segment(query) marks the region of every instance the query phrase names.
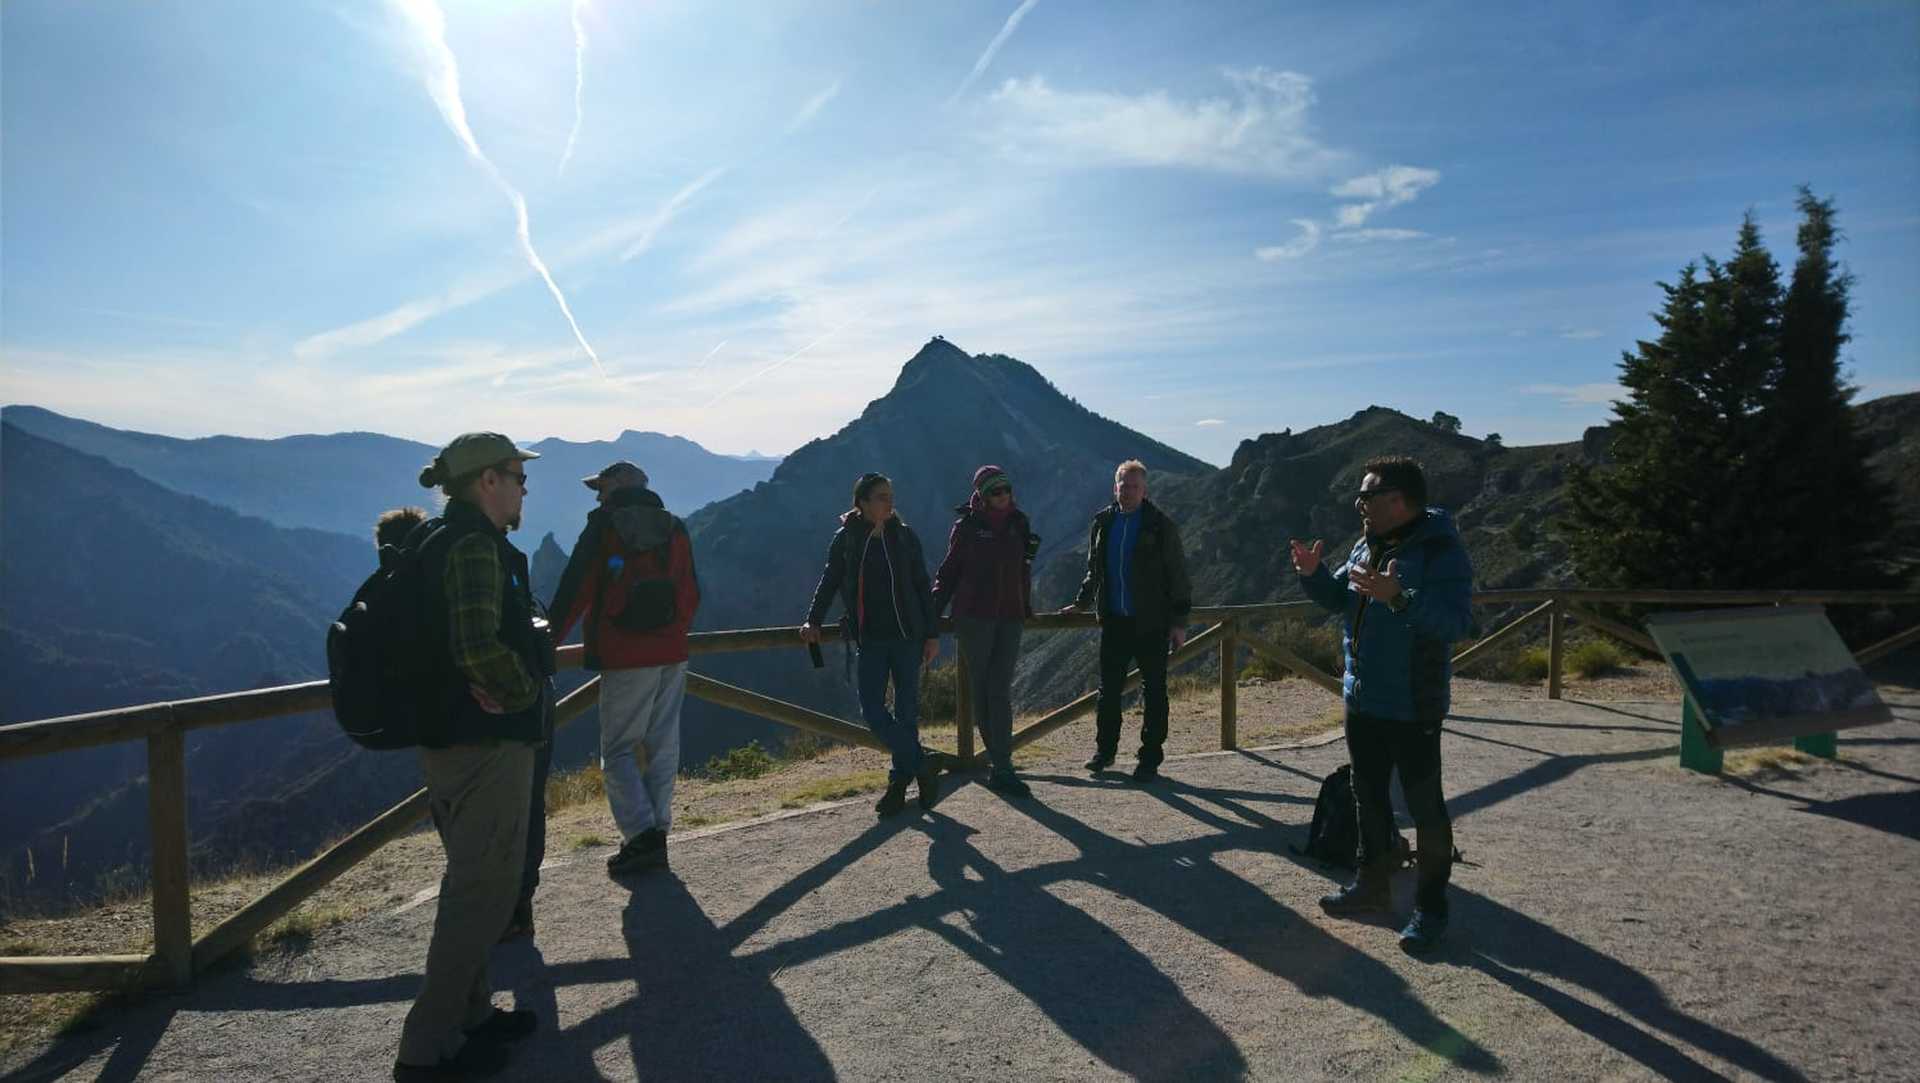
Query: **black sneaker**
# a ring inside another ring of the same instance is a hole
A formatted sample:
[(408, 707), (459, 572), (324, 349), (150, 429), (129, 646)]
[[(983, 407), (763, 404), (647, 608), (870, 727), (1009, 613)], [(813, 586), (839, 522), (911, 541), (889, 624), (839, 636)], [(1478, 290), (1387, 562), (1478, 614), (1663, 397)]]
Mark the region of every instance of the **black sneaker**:
[(526, 1009), (506, 1010), (495, 1008), (487, 1019), (473, 1027), (467, 1028), (465, 1032), (470, 1041), (476, 1040), (500, 1043), (511, 1043), (532, 1035), (538, 1028), (538, 1018), (535, 1012)]
[(1099, 773), (1111, 767), (1115, 761), (1115, 752), (1096, 751), (1094, 755), (1084, 763), (1084, 768), (1090, 772)]
[(1403, 951), (1416, 956), (1429, 954), (1439, 946), (1447, 930), (1448, 920), (1444, 913), (1416, 908), (1411, 919), (1400, 934), (1399, 943)]
[(876, 812), (882, 817), (891, 817), (904, 811), (907, 780), (890, 781), (884, 794), (875, 805)]
[(1387, 882), (1356, 879), (1353, 883), (1320, 898), (1319, 904), (1325, 913), (1336, 917), (1350, 917), (1386, 913), (1391, 909), (1391, 887)]
[(1031, 790), (1028, 784), (1010, 772), (990, 774), (985, 784), (988, 789), (1009, 797), (1022, 798), (1031, 797)]
[(467, 1041), (454, 1056), (445, 1058), (432, 1065), (407, 1064), (396, 1060), (392, 1075), (396, 1083), (434, 1083), (491, 1077), (505, 1070), (510, 1056), (504, 1044), (488, 1041)]
[(1130, 775), (1135, 783), (1144, 785), (1156, 781), (1160, 776), (1156, 765), (1139, 763)]
[(939, 781), (941, 770), (936, 760), (929, 757), (916, 777), (918, 804), (923, 811), (929, 811), (937, 804), (940, 794), (940, 785)]

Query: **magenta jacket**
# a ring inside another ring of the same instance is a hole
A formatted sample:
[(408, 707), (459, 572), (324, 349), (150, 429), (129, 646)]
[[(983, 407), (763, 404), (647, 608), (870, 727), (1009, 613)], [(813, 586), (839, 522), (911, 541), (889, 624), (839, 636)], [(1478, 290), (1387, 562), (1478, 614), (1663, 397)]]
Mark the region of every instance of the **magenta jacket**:
[(957, 519), (950, 534), (948, 550), (935, 575), (933, 594), (935, 615), (943, 614), (951, 602), (953, 616), (1017, 621), (1032, 615), (1030, 537), (1034, 542), (1028, 518), (1016, 506), (997, 532), (991, 527), (984, 511), (969, 504), (955, 508)]

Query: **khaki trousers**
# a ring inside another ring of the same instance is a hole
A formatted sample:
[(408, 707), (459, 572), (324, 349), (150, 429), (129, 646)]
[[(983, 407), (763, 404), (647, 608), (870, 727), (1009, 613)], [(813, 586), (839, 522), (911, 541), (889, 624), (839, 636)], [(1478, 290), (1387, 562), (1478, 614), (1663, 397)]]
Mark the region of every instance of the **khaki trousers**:
[(509, 920), (519, 892), (527, 834), (534, 747), (526, 743), (506, 742), (420, 750), (432, 816), (447, 855), (422, 988), (404, 1023), (398, 1056), (406, 1064), (429, 1065), (458, 1052), (465, 1040), (465, 1030), (487, 1019), (492, 1009), (487, 969), (488, 955)]

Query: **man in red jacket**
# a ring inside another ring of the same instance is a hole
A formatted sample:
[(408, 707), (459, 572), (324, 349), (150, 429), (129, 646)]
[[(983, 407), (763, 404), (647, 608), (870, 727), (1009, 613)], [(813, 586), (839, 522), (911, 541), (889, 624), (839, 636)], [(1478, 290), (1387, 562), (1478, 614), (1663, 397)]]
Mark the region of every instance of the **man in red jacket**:
[(622, 460), (583, 480), (599, 497), (573, 550), (551, 606), (555, 643), (563, 642), (574, 624), (584, 619), (585, 667), (602, 672), (599, 705), (602, 766), (610, 809), (624, 840), (621, 849), (607, 861), (609, 873), (616, 876), (667, 867), (666, 839), (680, 748), (680, 720), (688, 656), (688, 634), (700, 597), (690, 541), (683, 523), (665, 510), (639, 466)]

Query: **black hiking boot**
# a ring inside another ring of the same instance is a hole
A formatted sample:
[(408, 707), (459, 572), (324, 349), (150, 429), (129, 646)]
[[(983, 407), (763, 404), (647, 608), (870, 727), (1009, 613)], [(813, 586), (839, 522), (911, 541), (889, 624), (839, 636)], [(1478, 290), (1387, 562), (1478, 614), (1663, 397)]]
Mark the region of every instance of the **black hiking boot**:
[(435, 1083), (492, 1077), (505, 1069), (510, 1058), (506, 1046), (497, 1042), (468, 1040), (454, 1056), (443, 1058), (435, 1064), (427, 1065), (409, 1064), (396, 1060), (392, 1074), (396, 1083)]
[(618, 852), (608, 859), (607, 866), (609, 875), (617, 877), (636, 874), (668, 867), (665, 833), (656, 828), (644, 831), (627, 841)]
[(875, 806), (875, 811), (882, 817), (896, 816), (904, 810), (907, 779), (900, 779), (889, 782), (887, 789)]
[(1145, 785), (1152, 783), (1160, 777), (1157, 765), (1145, 763), (1138, 763), (1130, 775), (1136, 784)]
[(1325, 913), (1336, 917), (1355, 917), (1387, 913), (1391, 908), (1391, 887), (1387, 879), (1373, 877), (1363, 872), (1354, 882), (1335, 892), (1322, 896), (1318, 902)]
[(1010, 771), (1002, 772), (997, 771), (990, 774), (984, 785), (989, 789), (1006, 797), (1025, 798), (1032, 796), (1030, 786)]
[(1416, 908), (1411, 919), (1400, 934), (1399, 945), (1408, 955), (1423, 956), (1429, 954), (1437, 948), (1444, 937), (1449, 922), (1445, 912)]
[(1115, 763), (1115, 753), (1111, 751), (1101, 751), (1097, 750), (1095, 754), (1085, 762), (1084, 767), (1088, 772), (1099, 773), (1109, 768)]
[(538, 1028), (538, 1018), (535, 1012), (526, 1009), (506, 1010), (494, 1008), (490, 1016), (478, 1025), (465, 1029), (469, 1040), (499, 1043), (512, 1043), (532, 1035)]

